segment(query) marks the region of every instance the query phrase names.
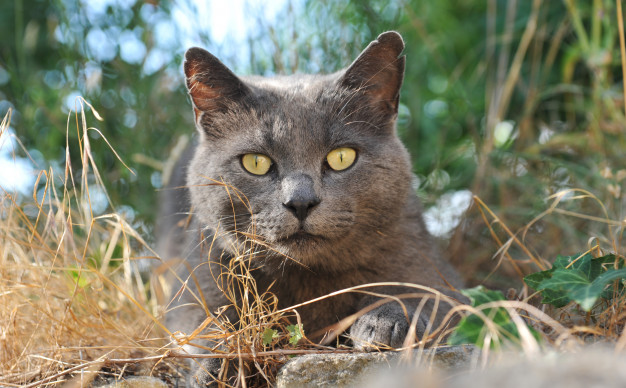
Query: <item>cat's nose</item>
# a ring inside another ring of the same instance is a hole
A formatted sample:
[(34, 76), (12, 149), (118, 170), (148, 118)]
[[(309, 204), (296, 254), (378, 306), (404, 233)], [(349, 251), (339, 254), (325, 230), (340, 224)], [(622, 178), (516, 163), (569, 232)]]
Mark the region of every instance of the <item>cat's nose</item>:
[(304, 221), (309, 214), (310, 210), (321, 202), (315, 191), (313, 179), (309, 176), (305, 174), (299, 174), (285, 177), (282, 182), (283, 200), (283, 206), (293, 213), (300, 221)]
[(303, 220), (308, 216), (309, 210), (317, 205), (321, 202), (319, 198), (315, 197), (314, 198), (296, 199), (291, 200), (283, 204), (301, 221), (305, 221)]

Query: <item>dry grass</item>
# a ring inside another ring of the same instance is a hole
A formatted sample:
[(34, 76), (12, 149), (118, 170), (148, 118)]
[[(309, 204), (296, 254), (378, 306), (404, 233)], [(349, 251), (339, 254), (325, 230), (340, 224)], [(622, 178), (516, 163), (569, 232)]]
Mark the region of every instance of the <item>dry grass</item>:
[[(3, 190), (0, 202), (0, 339), (0, 384), (7, 386), (46, 386), (73, 379), (77, 384), (86, 385), (97, 377), (112, 377), (127, 373), (170, 375), (169, 367), (154, 360), (140, 366), (128, 360), (163, 354), (166, 342), (156, 320), (157, 304), (151, 297), (138, 269), (137, 261), (154, 256), (145, 242), (118, 213), (93, 216), (89, 188), (98, 185), (103, 189), (96, 167), (91, 159), (88, 132), (96, 129), (87, 127), (85, 113), (82, 109), (68, 120), (68, 132), (74, 118), (80, 141), (78, 145), (68, 145), (65, 171), (40, 171), (32, 198), (22, 198)], [(69, 146), (78, 146), (81, 151), (82, 176), (75, 177), (70, 165)], [(0, 133), (6, 133), (10, 118), (10, 112), (1, 124)]]

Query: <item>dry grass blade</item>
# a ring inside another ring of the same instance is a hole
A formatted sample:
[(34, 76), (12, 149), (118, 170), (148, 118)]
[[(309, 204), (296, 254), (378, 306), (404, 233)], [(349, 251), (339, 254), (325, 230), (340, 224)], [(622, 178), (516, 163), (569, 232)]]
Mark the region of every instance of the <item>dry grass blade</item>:
[[(491, 234), (501, 248), (500, 253), (508, 258), (515, 268), (519, 275), (523, 274), (513, 259), (508, 252), (508, 247), (513, 243), (520, 247), (527, 256), (542, 270), (546, 268), (546, 264), (534, 255), (517, 236), (517, 234), (512, 233), (510, 229), (500, 219), (479, 197), (474, 196), (474, 201), (479, 204), (479, 210), (483, 219), (488, 227)], [(503, 228), (509, 239), (506, 243), (502, 242), (493, 228), (491, 224), (498, 224)], [(485, 211), (489, 214), (493, 221), (489, 221), (486, 216)]]
[[(156, 304), (146, 292), (134, 262), (142, 251), (151, 251), (138, 233), (118, 214), (94, 216), (90, 202), (89, 191), (91, 178), (102, 192), (104, 187), (91, 157), (87, 134), (87, 118), (82, 106), (85, 101), (80, 99), (81, 109), (75, 114), (82, 160), (81, 188), (77, 191), (69, 158), (63, 175), (59, 178), (56, 170), (40, 171), (31, 200), (5, 191), (0, 201), (0, 325), (0, 382), (5, 385), (42, 386), (66, 381), (82, 370), (90, 379), (116, 376), (124, 367), (127, 373), (138, 372), (137, 362), (147, 361), (148, 374), (166, 352), (162, 347), (168, 342), (162, 339), (158, 327)], [(135, 363), (124, 366), (110, 360), (133, 358)], [(1, 123), (0, 132), (5, 133), (10, 121), (9, 113)], [(169, 365), (161, 364), (154, 373), (172, 368), (170, 359)], [(101, 119), (95, 110), (89, 106), (97, 119)], [(70, 145), (68, 139), (66, 156)]]

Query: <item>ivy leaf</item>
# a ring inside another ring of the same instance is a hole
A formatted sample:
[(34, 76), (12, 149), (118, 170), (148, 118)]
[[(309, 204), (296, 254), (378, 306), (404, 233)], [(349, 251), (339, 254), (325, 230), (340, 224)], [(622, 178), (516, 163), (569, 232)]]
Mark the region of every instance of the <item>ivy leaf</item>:
[(541, 303), (546, 304), (550, 304), (558, 308), (565, 307), (571, 300), (568, 295), (566, 291), (555, 291), (547, 289), (542, 292), (543, 299), (542, 299)]
[[(448, 340), (451, 345), (455, 345), (471, 343), (475, 344), (481, 348), (484, 344), (484, 337), (489, 333), (489, 329), (481, 317), (475, 314), (472, 314), (463, 318)], [(499, 333), (501, 334), (500, 339), (506, 338), (510, 340), (520, 340), (518, 327), (512, 320), (507, 310), (503, 308), (494, 308), (482, 309), (482, 311), (497, 327)], [(469, 298), (473, 307), (478, 307), (484, 304), (497, 301), (504, 301), (505, 299), (501, 292), (489, 290), (481, 286), (460, 291)], [(540, 338), (539, 334), (529, 326), (529, 330), (538, 341)], [(495, 346), (495, 342), (491, 341), (491, 346)]]
[[(624, 269), (624, 260), (613, 255), (607, 255), (596, 259), (590, 254), (572, 256), (558, 256), (550, 270), (538, 272), (527, 276), (523, 279), (528, 286), (542, 293), (543, 298), (542, 303), (562, 307), (573, 301), (579, 304), (583, 310), (590, 311), (599, 298), (611, 299), (616, 291), (608, 286), (617, 279), (626, 279), (626, 269)], [(618, 294), (623, 291), (624, 286), (621, 282), (617, 289)]]
[(266, 328), (262, 334), (262, 342), (264, 346), (268, 346), (272, 343), (274, 339), (278, 337), (278, 332), (275, 330), (268, 327), (269, 328)]
[[(615, 269), (609, 270), (600, 275), (591, 283), (584, 287), (573, 290), (570, 294), (571, 299), (575, 300), (585, 311), (590, 311), (597, 301), (605, 292), (605, 288), (610, 285), (613, 281), (626, 278), (626, 267), (618, 270)], [(606, 299), (610, 299), (613, 295), (613, 290), (609, 289), (611, 296)]]
[(597, 277), (611, 269), (619, 269), (624, 267), (624, 262), (622, 258), (616, 259), (616, 256), (611, 254), (595, 259), (590, 263), (592, 264), (591, 271), (589, 277), (593, 282)]
[(289, 325), (286, 327), (289, 333), (289, 343), (295, 347), (298, 343), (303, 337), (303, 333), (301, 327), (298, 325)]
[[(590, 263), (589, 263), (592, 258), (591, 254), (580, 257), (580, 255), (572, 256), (566, 256), (558, 255), (553, 264), (551, 269), (531, 274), (524, 277), (524, 280), (528, 286), (535, 290), (539, 290), (540, 284), (549, 279), (551, 279), (557, 269), (567, 269), (567, 268), (579, 270), (583, 272), (589, 272)], [(565, 294), (562, 292), (552, 292), (556, 290), (550, 290), (548, 298), (550, 300), (559, 300), (564, 299)], [(545, 301), (544, 300), (543, 304), (550, 303)], [(544, 293), (544, 299), (546, 296)]]
[(546, 279), (539, 285), (538, 290), (539, 291), (546, 289), (554, 291), (564, 291), (566, 292), (575, 290), (588, 285), (591, 283), (587, 275), (580, 270), (571, 268), (569, 269), (556, 269), (550, 279)]
[(583, 273), (588, 277), (591, 268), (591, 264), (593, 257), (590, 253), (586, 253), (588, 254), (582, 255), (564, 256), (558, 255), (553, 266), (554, 269), (569, 269), (581, 271)]
[(551, 278), (554, 271), (554, 269), (550, 269), (550, 270), (533, 273), (528, 275), (524, 277), (524, 281), (527, 285), (533, 289), (538, 290), (539, 286), (543, 281)]

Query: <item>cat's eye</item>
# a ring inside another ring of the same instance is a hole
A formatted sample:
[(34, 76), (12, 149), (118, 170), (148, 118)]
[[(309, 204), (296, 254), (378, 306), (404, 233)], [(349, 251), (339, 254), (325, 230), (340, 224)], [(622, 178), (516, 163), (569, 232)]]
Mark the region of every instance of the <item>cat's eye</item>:
[(267, 156), (262, 154), (250, 153), (242, 156), (241, 161), (244, 168), (249, 172), (256, 175), (265, 175), (270, 169), (272, 165), (272, 160)]
[(329, 166), (334, 170), (337, 171), (345, 170), (353, 164), (356, 158), (356, 151), (351, 148), (343, 147), (335, 149), (328, 153), (326, 158)]

